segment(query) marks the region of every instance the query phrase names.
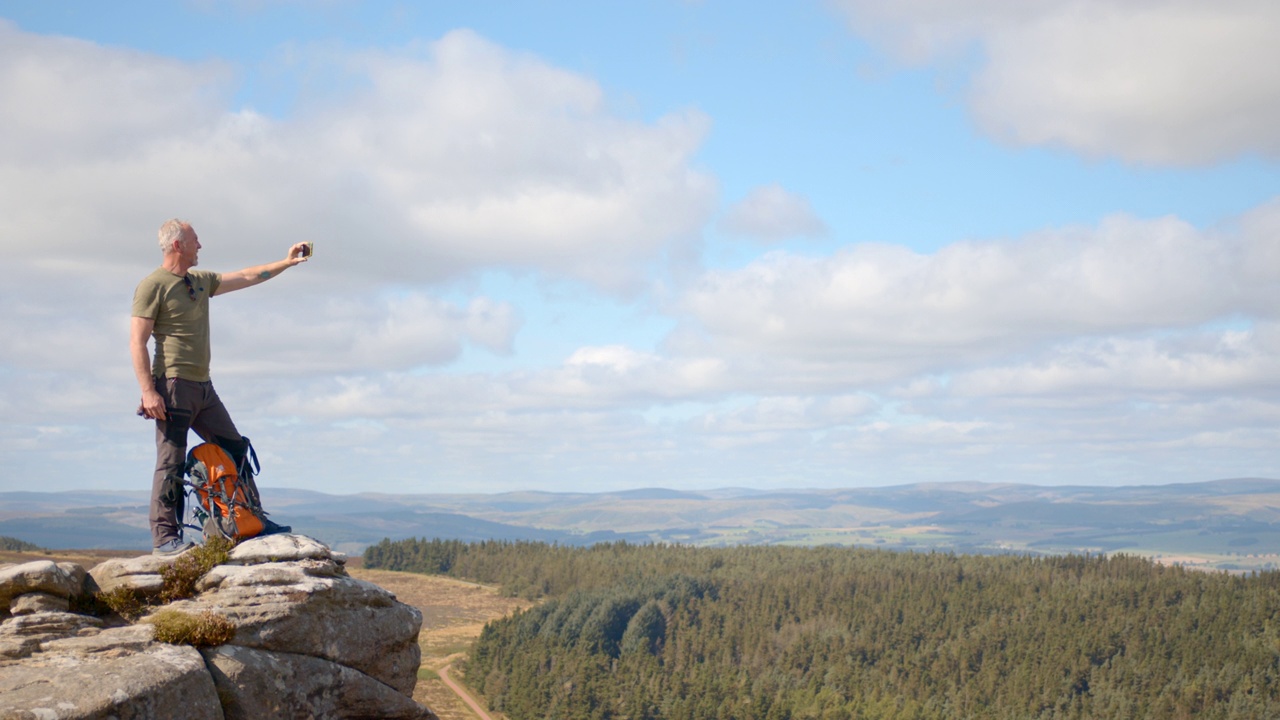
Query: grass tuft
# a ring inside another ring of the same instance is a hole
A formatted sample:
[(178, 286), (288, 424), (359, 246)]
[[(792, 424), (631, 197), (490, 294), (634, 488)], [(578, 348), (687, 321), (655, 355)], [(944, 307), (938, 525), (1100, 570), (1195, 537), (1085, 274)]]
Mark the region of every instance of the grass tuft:
[(120, 586), (108, 592), (98, 592), (80, 602), (82, 607), (88, 610), (105, 608), (131, 623), (136, 621), (152, 606), (165, 604), (196, 596), (196, 583), (214, 567), (227, 561), (231, 550), (235, 544), (230, 540), (215, 537), (181, 555), (170, 565), (161, 569), (162, 587), (157, 598), (148, 598), (130, 586)]
[(148, 605), (143, 596), (132, 587), (122, 585), (109, 591), (96, 593), (94, 596), (98, 602), (129, 622), (133, 622), (142, 615)]
[(196, 594), (196, 583), (214, 567), (227, 561), (234, 543), (224, 538), (211, 537), (202, 545), (192, 549), (177, 558), (174, 563), (161, 571), (163, 585), (159, 598), (162, 604), (192, 597)]
[(207, 647), (225, 644), (234, 637), (236, 630), (235, 625), (221, 615), (208, 611), (197, 614), (186, 613), (172, 608), (161, 609), (146, 621), (155, 626), (155, 640), (171, 644), (185, 644), (197, 647)]

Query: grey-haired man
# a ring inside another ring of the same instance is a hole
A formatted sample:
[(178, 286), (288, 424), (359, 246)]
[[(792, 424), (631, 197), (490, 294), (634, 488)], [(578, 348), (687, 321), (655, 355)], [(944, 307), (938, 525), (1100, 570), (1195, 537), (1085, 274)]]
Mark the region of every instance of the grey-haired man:
[[(308, 260), (308, 243), (292, 244), (285, 259), (227, 274), (195, 270), (201, 245), (190, 223), (175, 218), (161, 225), (158, 242), (163, 255), (162, 265), (140, 282), (133, 298), (130, 338), (131, 361), (142, 393), (138, 414), (156, 421), (157, 459), (150, 502), (150, 524), (155, 555), (174, 555), (193, 547), (182, 540), (181, 513), (183, 498), (182, 486), (188, 430), (193, 428), (205, 441), (218, 442), (240, 463), (248, 447), (214, 389), (210, 377), (209, 298), (265, 282), (289, 268)], [(154, 337), (154, 356), (148, 355), (147, 344)], [(288, 529), (272, 525), (276, 531)]]

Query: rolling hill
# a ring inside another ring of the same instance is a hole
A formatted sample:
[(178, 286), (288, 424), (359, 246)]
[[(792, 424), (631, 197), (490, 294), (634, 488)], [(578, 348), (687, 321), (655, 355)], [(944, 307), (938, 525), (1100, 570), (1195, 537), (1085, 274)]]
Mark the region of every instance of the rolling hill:
[[(694, 492), (655, 488), (606, 493), (511, 492), (496, 494), (379, 494), (331, 495), (307, 490), (263, 488), (264, 501), (274, 518), (347, 552), (357, 553), (383, 538), (434, 537), (465, 540), (535, 540), (573, 545), (610, 541), (685, 543), (705, 546), (747, 544), (850, 545), (973, 553), (1007, 552), (1033, 554), (1130, 553), (1185, 564), (1228, 570), (1259, 570), (1280, 567), (1280, 480), (1250, 478), (1177, 485), (1110, 487), (966, 483), (905, 485), (873, 488), (769, 491), (733, 488)], [(84, 548), (145, 549), (148, 545), (145, 492), (78, 491), (62, 493), (0, 492), (0, 533), (53, 549)]]

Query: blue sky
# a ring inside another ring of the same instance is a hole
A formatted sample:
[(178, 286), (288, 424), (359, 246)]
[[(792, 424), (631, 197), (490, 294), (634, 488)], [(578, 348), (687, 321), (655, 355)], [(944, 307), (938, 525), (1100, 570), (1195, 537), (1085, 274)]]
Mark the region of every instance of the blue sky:
[(146, 487), (152, 433), (133, 416), (136, 388), (127, 359), (127, 305), (133, 287), (158, 261), (153, 232), (173, 215), (192, 221), (203, 241), (202, 268), (228, 271), (274, 259), (294, 240), (315, 240), (317, 258), (266, 285), (214, 301), (214, 378), (236, 421), (265, 457), (264, 484), (344, 492), (478, 492), (676, 487), (830, 487), (961, 481), (1132, 485), (1279, 474), (1280, 88), (1280, 9), (1260, 0), (1063, 0), (1041, 3), (982, 0), (583, 3), (197, 1), (164, 3), (0, 2), (0, 256), (12, 279), (0, 292), (7, 343), (0, 356), (0, 490)]

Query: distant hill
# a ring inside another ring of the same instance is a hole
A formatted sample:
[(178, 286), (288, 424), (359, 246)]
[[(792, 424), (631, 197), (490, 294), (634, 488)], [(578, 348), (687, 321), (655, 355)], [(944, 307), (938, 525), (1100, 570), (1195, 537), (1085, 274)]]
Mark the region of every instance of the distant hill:
[[(615, 540), (680, 543), (708, 546), (749, 544), (850, 545), (973, 553), (1075, 554), (1124, 552), (1185, 564), (1232, 570), (1280, 568), (1280, 480), (1244, 478), (1175, 485), (1111, 487), (968, 483), (924, 484), (852, 489), (770, 490), (731, 488), (693, 492), (656, 488), (600, 493), (515, 492), (494, 494), (382, 494), (331, 495), (307, 490), (263, 488), (264, 501), (274, 518), (349, 553), (384, 539), (422, 538), (530, 540), (576, 545)], [(0, 492), (0, 534), (52, 549), (146, 549), (149, 545), (145, 492), (78, 491), (62, 493)]]

